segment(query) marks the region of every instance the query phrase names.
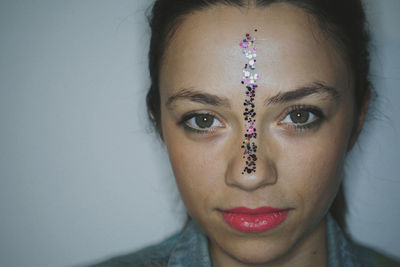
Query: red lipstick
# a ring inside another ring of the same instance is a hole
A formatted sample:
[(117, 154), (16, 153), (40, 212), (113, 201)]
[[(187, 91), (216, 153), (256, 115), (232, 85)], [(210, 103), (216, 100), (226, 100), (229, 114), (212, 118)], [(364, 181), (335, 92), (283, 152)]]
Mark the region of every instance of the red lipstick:
[(244, 207), (233, 208), (235, 209), (226, 210), (222, 210), (221, 212), (226, 223), (233, 228), (239, 231), (244, 232), (263, 232), (274, 228), (283, 222), (286, 218), (290, 210), (288, 209), (283, 209), (267, 207), (262, 207), (255, 209), (251, 209)]

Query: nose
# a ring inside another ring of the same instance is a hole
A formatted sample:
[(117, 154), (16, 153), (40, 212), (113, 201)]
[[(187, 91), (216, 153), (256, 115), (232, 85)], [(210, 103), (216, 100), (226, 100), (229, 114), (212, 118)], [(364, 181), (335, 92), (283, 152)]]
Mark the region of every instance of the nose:
[[(244, 170), (246, 166), (246, 158), (247, 157), (243, 158), (244, 154), (242, 153), (245, 151), (238, 146), (238, 150), (232, 151), (231, 150), (230, 159), (225, 175), (225, 183), (229, 186), (236, 187), (246, 191), (254, 191), (265, 186), (272, 185), (276, 183), (278, 175), (276, 165), (272, 159), (264, 149), (264, 153), (259, 149), (257, 153), (256, 170), (257, 171), (249, 173)], [(259, 148), (263, 145), (262, 144), (258, 144)]]

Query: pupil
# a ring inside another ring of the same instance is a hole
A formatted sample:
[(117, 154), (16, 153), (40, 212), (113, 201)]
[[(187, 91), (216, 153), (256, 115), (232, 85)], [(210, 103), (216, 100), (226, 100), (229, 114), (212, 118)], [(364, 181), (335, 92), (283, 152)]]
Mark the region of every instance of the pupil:
[(309, 117), (310, 116), (308, 111), (295, 111), (290, 114), (290, 116), (291, 120), (295, 123), (300, 124), (306, 123), (308, 121)]
[(211, 127), (214, 121), (214, 118), (212, 116), (208, 115), (198, 115), (195, 120), (198, 127), (201, 128), (207, 128)]

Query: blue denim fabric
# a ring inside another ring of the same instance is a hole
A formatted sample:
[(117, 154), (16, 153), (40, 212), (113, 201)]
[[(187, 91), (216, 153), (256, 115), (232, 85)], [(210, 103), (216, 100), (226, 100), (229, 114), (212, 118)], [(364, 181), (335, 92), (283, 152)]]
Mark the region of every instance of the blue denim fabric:
[[(165, 241), (157, 245), (149, 247), (132, 254), (120, 257), (114, 258), (106, 262), (95, 265), (93, 266), (138, 266), (145, 267), (149, 266), (156, 267), (212, 267), (208, 249), (208, 243), (206, 235), (194, 221), (190, 221), (182, 232), (171, 237)], [(346, 239), (342, 231), (330, 215), (328, 213), (327, 220), (327, 237), (328, 259), (328, 267), (375, 267), (400, 266), (400, 265), (366, 248), (355, 245)]]
[(198, 226), (198, 225), (191, 221), (182, 234), (179, 239), (179, 241), (174, 249), (172, 250), (169, 262), (168, 263), (168, 267), (181, 267), (185, 266), (202, 267), (211, 267), (211, 263), (208, 248), (208, 242), (206, 236)]
[[(327, 237), (328, 259), (328, 267), (340, 267), (344, 266), (349, 267), (364, 267), (358, 262), (352, 246), (347, 240), (344, 236), (340, 228), (332, 218), (329, 214), (327, 220)], [(377, 266), (372, 264), (367, 266)]]

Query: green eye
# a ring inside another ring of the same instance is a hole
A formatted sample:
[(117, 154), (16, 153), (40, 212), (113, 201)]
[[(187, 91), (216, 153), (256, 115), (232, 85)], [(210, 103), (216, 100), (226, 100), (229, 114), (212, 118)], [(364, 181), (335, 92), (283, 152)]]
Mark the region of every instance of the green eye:
[(186, 116), (182, 119), (182, 123), (184, 124), (186, 129), (194, 131), (205, 132), (210, 131), (215, 127), (222, 127), (223, 125), (215, 116), (205, 113), (200, 113), (196, 114), (191, 114), (187, 116)]
[(199, 127), (197, 128), (202, 128), (202, 129), (206, 128), (210, 128), (213, 124), (215, 119), (213, 116), (206, 114), (202, 115), (198, 115), (194, 117), (195, 121), (195, 125)]
[(285, 124), (288, 126), (290, 126), (300, 130), (305, 129), (311, 128), (314, 126), (316, 126), (323, 121), (324, 115), (320, 109), (314, 107), (300, 106), (296, 106), (291, 108), (291, 110), (282, 121), (280, 121), (281, 124)]
[(289, 114), (291, 121), (296, 124), (303, 124), (307, 123), (311, 115), (312, 118), (314, 115), (309, 112), (310, 111), (301, 110), (297, 110), (299, 111), (294, 111)]

